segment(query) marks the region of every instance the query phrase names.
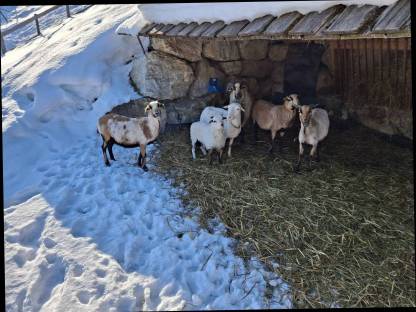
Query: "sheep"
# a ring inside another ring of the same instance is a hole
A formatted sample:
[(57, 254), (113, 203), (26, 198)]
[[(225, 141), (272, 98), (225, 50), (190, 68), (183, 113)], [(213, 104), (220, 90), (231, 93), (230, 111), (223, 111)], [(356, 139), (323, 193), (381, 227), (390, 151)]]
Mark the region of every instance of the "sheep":
[[(242, 130), (247, 122), (251, 116), (252, 111), (253, 99), (252, 95), (249, 92), (247, 84), (243, 81), (244, 82), (232, 82), (228, 83), (226, 91), (229, 95), (230, 99), (230, 103), (239, 102), (244, 110), (244, 117), (241, 126)], [(241, 136), (241, 140), (244, 141), (244, 132), (242, 131)]]
[(222, 161), (222, 155), (225, 144), (226, 139), (223, 120), (221, 116), (216, 115), (211, 117), (208, 123), (201, 121), (197, 121), (191, 124), (190, 131), (190, 135), (192, 146), (192, 155), (193, 159), (196, 159), (195, 152), (195, 145), (198, 141), (202, 144), (201, 149), (204, 155), (206, 155), (208, 149), (208, 154), (210, 158), (209, 164), (212, 164), (212, 151), (216, 150), (219, 156), (218, 160), (221, 165)]
[[(256, 123), (262, 130), (271, 130), (271, 146), (268, 152), (272, 153), (274, 148), (274, 144), (276, 133), (280, 130), (285, 129), (289, 127), (293, 124), (296, 114), (296, 110), (299, 106), (299, 100), (297, 94), (292, 94), (285, 97), (284, 100), (283, 105), (275, 105), (270, 102), (263, 100), (259, 100), (255, 102), (253, 109), (252, 116), (254, 128), (254, 140), (257, 141), (257, 132)], [(279, 147), (280, 150), (280, 144)]]
[(315, 158), (318, 163), (320, 159), (319, 156), (318, 143), (325, 139), (328, 134), (330, 124), (328, 115), (327, 111), (321, 108), (316, 108), (318, 105), (311, 106), (307, 105), (303, 105), (298, 108), (301, 126), (298, 138), (299, 142), (299, 152), (298, 161), (294, 168), (295, 173), (299, 171), (300, 166), (304, 151), (303, 144), (305, 143), (313, 146), (312, 147), (310, 153), (309, 164), (310, 165), (311, 158)]
[(133, 118), (113, 113), (108, 113), (98, 119), (97, 130), (101, 135), (103, 140), (102, 147), (103, 158), (106, 166), (110, 166), (110, 163), (107, 157), (106, 150), (108, 148), (111, 160), (115, 160), (112, 150), (113, 143), (127, 148), (140, 147), (140, 151), (138, 159), (138, 166), (142, 168), (145, 172), (149, 170), (145, 164), (146, 148), (147, 144), (152, 143), (158, 137), (160, 130), (160, 116), (161, 112), (160, 108), (165, 106), (164, 104), (157, 101), (151, 101), (146, 107), (147, 117)]
[(199, 120), (208, 123), (211, 117), (216, 115), (220, 116), (225, 120), (224, 127), (226, 139), (229, 139), (228, 148), (228, 157), (231, 157), (231, 147), (235, 138), (240, 134), (241, 130), (241, 111), (246, 112), (239, 103), (233, 102), (223, 108), (216, 107), (210, 106), (206, 107), (202, 112)]

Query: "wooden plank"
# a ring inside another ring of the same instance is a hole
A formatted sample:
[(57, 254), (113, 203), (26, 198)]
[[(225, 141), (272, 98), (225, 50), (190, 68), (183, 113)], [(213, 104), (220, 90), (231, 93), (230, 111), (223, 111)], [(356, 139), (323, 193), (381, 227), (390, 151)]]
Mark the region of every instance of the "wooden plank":
[(379, 6), (369, 5), (367, 4), (363, 6), (351, 5), (345, 8), (345, 10), (334, 19), (329, 28), (323, 31), (324, 33), (329, 34), (344, 34), (359, 33), (365, 25), (374, 20), (378, 11)]
[(309, 13), (302, 18), (293, 28), (289, 33), (291, 35), (310, 35), (314, 34), (319, 31), (320, 28), (329, 21), (342, 11), (345, 7), (345, 5), (339, 4), (331, 7), (321, 12), (314, 11)]
[(302, 14), (296, 11), (292, 12), (290, 12), (282, 15), (277, 18), (271, 22), (269, 26), (263, 31), (263, 34), (268, 35), (282, 35), (287, 33), (303, 16)]
[(410, 19), (410, 0), (400, 0), (387, 7), (377, 20), (372, 30), (373, 33), (382, 33), (395, 32), (405, 27)]
[(170, 36), (176, 36), (179, 32), (185, 28), (187, 24), (182, 22), (183, 23), (180, 23), (176, 25), (168, 31), (165, 34), (165, 35)]
[(249, 36), (258, 34), (262, 32), (272, 21), (272, 20), (276, 17), (270, 14), (257, 18), (244, 27), (238, 34), (238, 36)]
[(234, 37), (250, 22), (247, 20), (242, 20), (240, 21), (235, 21), (225, 26), (221, 31), (217, 33), (216, 37)]
[(158, 24), (156, 24), (151, 30), (147, 32), (147, 35), (153, 35), (163, 28), (166, 25), (162, 23)]
[(178, 32), (177, 36), (186, 36), (193, 30), (198, 26), (198, 23), (194, 22), (192, 22), (188, 24), (179, 32)]
[(213, 24), (209, 22), (205, 22), (199, 25), (188, 34), (188, 37), (198, 37), (210, 27)]
[(173, 24), (167, 24), (165, 25), (159, 30), (151, 34), (151, 35), (156, 36), (161, 36), (166, 35), (166, 33), (172, 29), (172, 28), (176, 26)]
[(225, 27), (225, 25), (224, 21), (216, 21), (207, 28), (200, 36), (200, 37), (211, 38), (215, 37), (215, 36), (219, 31)]
[(139, 32), (139, 35), (146, 35), (153, 27), (157, 25), (156, 23), (150, 23), (146, 24)]

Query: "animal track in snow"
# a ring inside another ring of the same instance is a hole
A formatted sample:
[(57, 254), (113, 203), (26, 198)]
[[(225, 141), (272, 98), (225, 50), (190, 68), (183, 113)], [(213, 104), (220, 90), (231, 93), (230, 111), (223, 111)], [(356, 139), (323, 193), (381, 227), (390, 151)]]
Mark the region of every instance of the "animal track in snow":
[(84, 304), (88, 304), (90, 300), (94, 293), (89, 291), (83, 290), (81, 291), (79, 291), (76, 295), (80, 303)]
[(95, 273), (98, 277), (103, 278), (105, 277), (107, 273), (103, 270), (101, 269), (95, 269)]
[(65, 265), (61, 257), (57, 257), (53, 264), (46, 264), (44, 261), (39, 267), (39, 274), (37, 280), (31, 285), (29, 294), (28, 295), (30, 298), (29, 302), (31, 303), (32, 309), (34, 311), (39, 311), (43, 304), (48, 301), (54, 288), (63, 282), (65, 278)]
[(74, 276), (76, 277), (80, 277), (84, 272), (84, 268), (83, 266), (79, 264), (75, 264), (72, 271)]

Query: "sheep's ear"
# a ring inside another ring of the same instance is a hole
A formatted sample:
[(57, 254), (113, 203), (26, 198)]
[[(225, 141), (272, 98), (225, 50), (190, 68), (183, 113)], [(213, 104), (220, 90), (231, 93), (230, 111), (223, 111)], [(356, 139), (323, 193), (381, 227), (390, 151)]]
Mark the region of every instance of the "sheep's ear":
[(158, 102), (158, 107), (163, 107), (164, 109), (165, 106), (163, 102)]
[(148, 112), (146, 111), (151, 110), (150, 104), (149, 106), (148, 104), (145, 108), (145, 112)]
[(227, 106), (223, 106), (223, 109), (228, 109), (229, 107), (229, 105), (225, 105)]
[(244, 108), (242, 107), (240, 107), (241, 111), (245, 112)]
[(225, 120), (228, 118), (226, 117), (221, 118), (224, 120)]

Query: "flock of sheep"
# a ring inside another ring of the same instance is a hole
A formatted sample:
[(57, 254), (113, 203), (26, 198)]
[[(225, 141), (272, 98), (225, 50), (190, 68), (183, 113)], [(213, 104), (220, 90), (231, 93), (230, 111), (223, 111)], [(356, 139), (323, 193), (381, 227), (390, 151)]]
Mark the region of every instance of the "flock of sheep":
[[(211, 106), (206, 107), (201, 113), (200, 120), (191, 124), (190, 133), (192, 148), (192, 156), (195, 160), (195, 146), (199, 141), (202, 153), (209, 156), (210, 165), (213, 159), (213, 151), (218, 152), (218, 160), (221, 164), (224, 147), (228, 138), (228, 157), (231, 157), (231, 147), (234, 141), (239, 135), (243, 136), (242, 129), (250, 118), (253, 120), (255, 139), (257, 132), (257, 127), (271, 132), (271, 145), (269, 152), (273, 151), (278, 131), (286, 129), (293, 125), (296, 115), (299, 115), (301, 126), (298, 137), (299, 143), (299, 155), (298, 160), (294, 167), (295, 172), (299, 171), (304, 152), (303, 144), (313, 145), (310, 152), (310, 159), (314, 158), (319, 161), (318, 143), (327, 136), (329, 129), (329, 122), (328, 113), (323, 109), (308, 105), (300, 105), (298, 94), (292, 94), (284, 97), (282, 105), (277, 105), (261, 99), (254, 102), (245, 83), (239, 82), (233, 82), (228, 84), (226, 91), (229, 96), (229, 104), (222, 108)], [(141, 147), (137, 165), (147, 172), (146, 161), (146, 146), (158, 138), (161, 123), (160, 119), (163, 103), (156, 101), (152, 101), (145, 107), (146, 117), (132, 118), (112, 113), (107, 113), (98, 120), (97, 130), (103, 138), (102, 151), (105, 164), (111, 166), (106, 153), (108, 148), (111, 160), (115, 160), (112, 150), (113, 143), (125, 147)]]

